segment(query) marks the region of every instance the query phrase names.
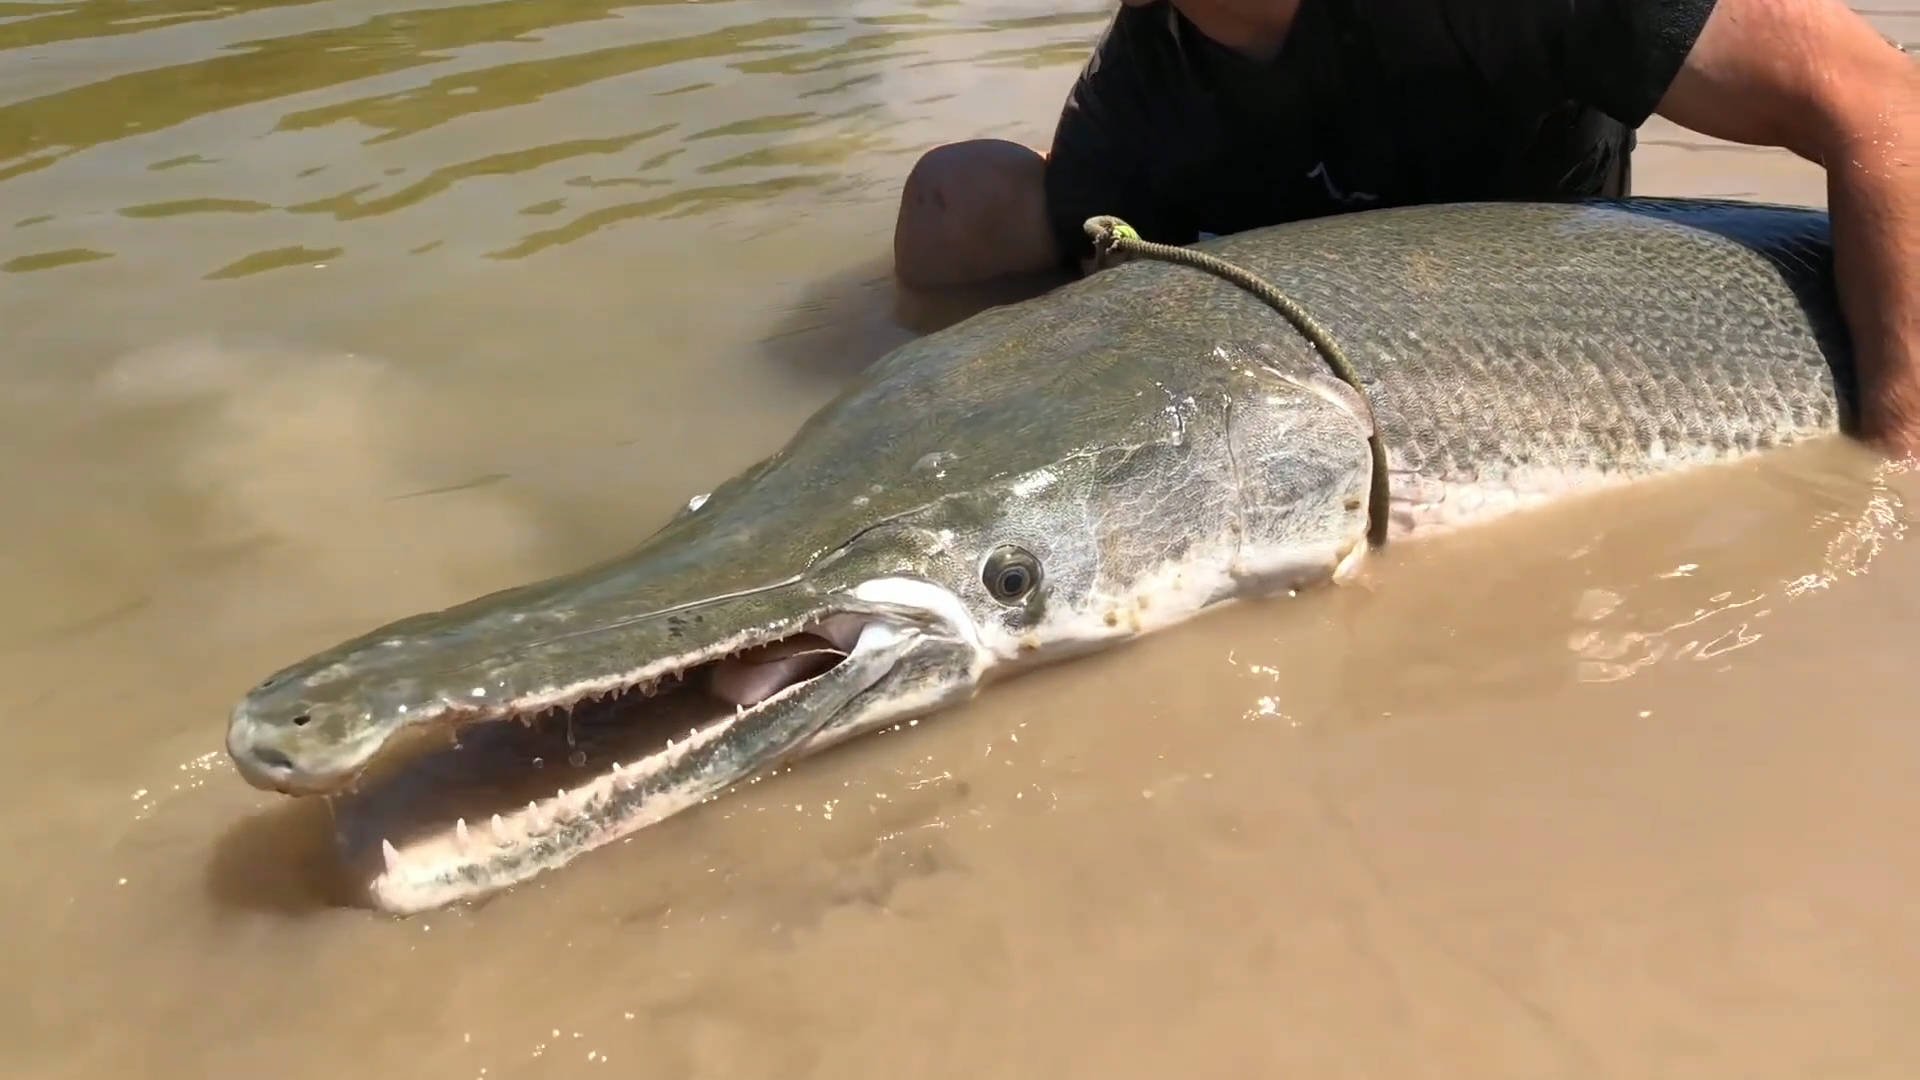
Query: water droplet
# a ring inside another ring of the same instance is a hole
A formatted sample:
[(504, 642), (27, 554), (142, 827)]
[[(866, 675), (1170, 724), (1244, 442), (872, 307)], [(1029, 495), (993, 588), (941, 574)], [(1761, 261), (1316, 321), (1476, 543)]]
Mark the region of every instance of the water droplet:
[(537, 769), (544, 767), (544, 759), (541, 757), (536, 757), (532, 759), (532, 766)]
[(569, 763), (576, 768), (586, 765), (587, 756), (584, 751), (576, 749), (569, 756)]

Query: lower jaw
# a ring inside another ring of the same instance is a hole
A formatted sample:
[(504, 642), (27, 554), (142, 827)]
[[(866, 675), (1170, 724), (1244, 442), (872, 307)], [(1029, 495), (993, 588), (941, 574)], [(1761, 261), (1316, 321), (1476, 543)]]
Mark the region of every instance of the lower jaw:
[[(460, 732), (458, 741), (399, 764), (354, 794), (336, 799), (336, 841), (371, 906), (391, 913), (409, 914), (497, 892), (698, 805), (777, 763), (806, 756), (877, 725), (878, 711), (898, 712), (861, 695), (905, 654), (895, 650), (889, 659), (865, 660), (842, 671), (839, 663), (778, 691), (758, 707), (743, 709), (689, 688), (647, 702), (638, 718), (628, 702), (546, 718), (548, 731), (497, 721)], [(784, 723), (810, 718), (808, 699), (830, 722), (779, 746)]]
[[(653, 698), (627, 698), (544, 715), (534, 721), (494, 721), (461, 728), (448, 740), (376, 765), (352, 791), (332, 796), (335, 842), (347, 873), (370, 906), (402, 915), (497, 891), (564, 863), (705, 800), (717, 792), (646, 783), (670, 775), (675, 762), (756, 714), (708, 693), (706, 668), (690, 672), (680, 688)], [(804, 677), (774, 696), (789, 696), (814, 680)]]
[(382, 840), (384, 869), (367, 884), (367, 897), (375, 907), (393, 914), (410, 914), (493, 893), (569, 863), (579, 857), (712, 798), (726, 783), (644, 790), (643, 781), (673, 766), (674, 760), (725, 736), (737, 721), (729, 719), (703, 727), (646, 760), (646, 768), (618, 766), (579, 786), (560, 788), (544, 800), (536, 800), (507, 814), (491, 815), (484, 825), (462, 824), (400, 850)]

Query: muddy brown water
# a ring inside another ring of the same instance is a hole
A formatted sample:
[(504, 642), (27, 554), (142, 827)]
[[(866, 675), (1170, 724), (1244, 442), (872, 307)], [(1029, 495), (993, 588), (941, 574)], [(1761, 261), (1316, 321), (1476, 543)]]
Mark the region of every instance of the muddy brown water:
[[(1104, 4), (313, 0), (0, 2), (0, 848), (0, 1072), (33, 1077), (1061, 1076), (1913, 1077), (1920, 1063), (1920, 715), (1912, 689), (1920, 559), (1907, 535), (1920, 480), (1827, 445), (1391, 553), (1355, 589), (1228, 611), (1127, 650), (1024, 678), (934, 722), (844, 748), (482, 905), (396, 921), (329, 898), (325, 811), (246, 788), (219, 750), (226, 708), (259, 675), (371, 624), (616, 553), (690, 495), (763, 454), (881, 351), (994, 298), (903, 298), (889, 282), (888, 241), (899, 179), (926, 144), (981, 134), (1043, 142)], [(1655, 121), (1635, 164), (1639, 190), (1821, 203), (1819, 170), (1783, 155), (1710, 142)], [(1920, 13), (1887, 5), (1872, 14), (1890, 38), (1920, 41)]]

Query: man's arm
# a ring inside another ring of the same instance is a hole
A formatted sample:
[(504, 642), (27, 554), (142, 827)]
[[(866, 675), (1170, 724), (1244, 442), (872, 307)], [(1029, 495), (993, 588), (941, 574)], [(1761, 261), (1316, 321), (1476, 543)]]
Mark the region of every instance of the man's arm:
[(1898, 455), (1920, 453), (1920, 68), (1839, 0), (1720, 0), (1656, 110), (1663, 116), (1704, 135), (1750, 144), (1782, 147), (1826, 168), (1838, 287), (1858, 358), (1861, 436)]

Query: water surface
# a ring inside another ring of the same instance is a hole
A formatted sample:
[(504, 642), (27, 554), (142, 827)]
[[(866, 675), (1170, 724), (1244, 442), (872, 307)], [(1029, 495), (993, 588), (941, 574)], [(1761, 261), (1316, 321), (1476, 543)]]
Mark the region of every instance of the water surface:
[[(986, 134), (1043, 143), (1106, 4), (515, 0), (9, 0), (0, 13), (0, 805), (0, 924), (7, 927), (0, 1028), (9, 1075), (44, 1077), (1048, 1076), (1903, 1077), (1920, 1068), (1920, 746), (1909, 684), (1920, 565), (1907, 538), (1915, 482), (1831, 446), (1390, 555), (1356, 589), (1232, 611), (1121, 653), (1024, 679), (938, 722), (847, 748), (475, 908), (398, 921), (334, 903), (327, 889), (324, 810), (247, 789), (219, 752), (226, 708), (259, 675), (371, 624), (614, 554), (693, 494), (770, 450), (848, 378), (886, 349), (985, 301), (900, 297), (888, 277), (894, 199), (912, 158), (931, 143)], [(1820, 203), (1820, 171), (1783, 154), (1717, 144), (1653, 122), (1635, 166), (1639, 190)], [(1920, 41), (1920, 13), (1885, 5), (1873, 17), (1896, 40)]]

